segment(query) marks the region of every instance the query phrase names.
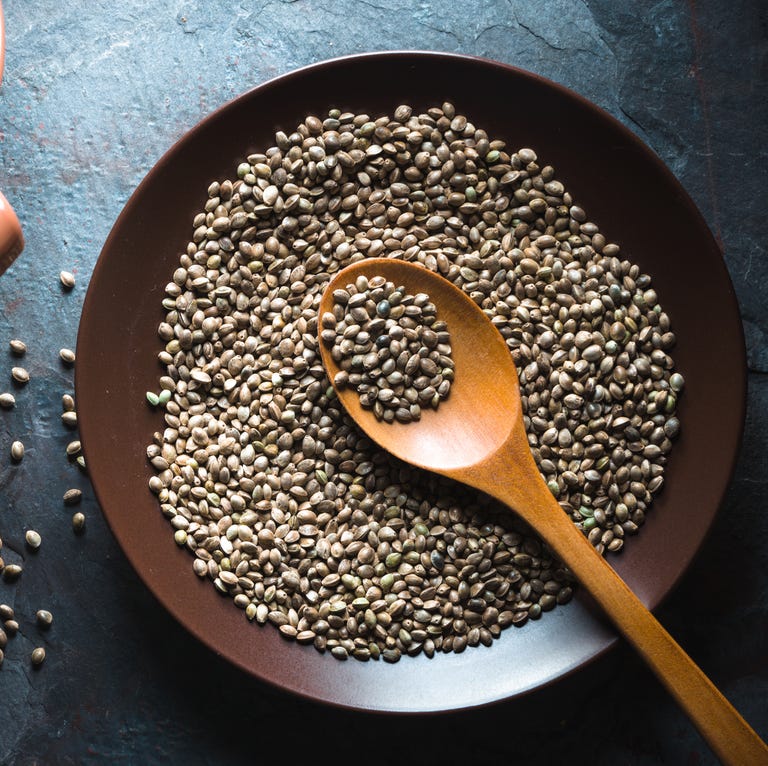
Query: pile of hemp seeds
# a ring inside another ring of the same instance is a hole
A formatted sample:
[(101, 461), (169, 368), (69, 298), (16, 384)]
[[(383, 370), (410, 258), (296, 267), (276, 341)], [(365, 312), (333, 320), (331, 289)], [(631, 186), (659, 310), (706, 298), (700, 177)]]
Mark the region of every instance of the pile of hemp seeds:
[(422, 408), (436, 409), (449, 394), (455, 367), (452, 357), (450, 337), (446, 323), (437, 317), (437, 308), (426, 292), (413, 294), (378, 275), (370, 278), (360, 274), (354, 282), (334, 290), (332, 310), (321, 316), (321, 340), (329, 347), (331, 357), (340, 368), (334, 377), (334, 384), (342, 389), (351, 388), (358, 394), (361, 405), (372, 412), (377, 419), (386, 422), (408, 423), (420, 420)]
[(345, 414), (326, 375), (318, 351), (318, 305), (330, 276), (356, 260), (375, 256), (417, 261), (453, 282), (483, 309), (505, 340), (518, 369), (528, 440), (540, 471), (559, 504), (600, 553), (616, 553), (637, 533), (663, 482), (668, 457), (680, 428), (676, 407), (684, 382), (670, 354), (676, 340), (651, 280), (602, 233), (547, 164), (529, 147), (513, 151), (447, 103), (420, 112), (405, 104), (380, 118), (332, 109), (323, 117), (309, 115), (291, 132), (277, 131), (273, 146), (244, 158), (230, 178), (210, 184), (207, 203), (192, 221), (191, 237), (166, 287), (162, 307), (159, 392), (147, 394), (164, 421), (146, 452), (153, 469), (149, 482), (178, 544), (190, 550), (193, 571), (234, 602), (248, 620), (274, 625), (284, 637), (342, 659), (398, 661), (405, 655), (435, 655), (493, 643), (509, 625), (520, 626), (571, 600), (574, 580), (540, 540), (511, 514), (472, 491), (402, 463), (377, 448)]

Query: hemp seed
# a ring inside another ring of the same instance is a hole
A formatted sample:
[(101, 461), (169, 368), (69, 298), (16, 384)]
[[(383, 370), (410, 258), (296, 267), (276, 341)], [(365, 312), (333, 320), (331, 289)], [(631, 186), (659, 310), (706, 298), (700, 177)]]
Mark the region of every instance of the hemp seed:
[(19, 631), (20, 627), (18, 622), (15, 618), (11, 618), (4, 621), (3, 626), (5, 632), (8, 636), (12, 637), (17, 635)]
[(51, 612), (47, 610), (41, 609), (36, 612), (36, 621), (39, 627), (43, 629), (48, 629), (51, 625), (53, 620), (53, 616)]
[(73, 440), (68, 443), (66, 447), (66, 453), (68, 457), (75, 457), (80, 453), (82, 448), (80, 440)]
[(8, 392), (0, 393), (0, 407), (4, 409), (10, 409), (14, 407), (16, 403), (15, 396)]
[(28, 383), (30, 378), (28, 371), (22, 367), (16, 366), (12, 368), (11, 373), (14, 380), (18, 383), (23, 385)]
[(7, 564), (3, 570), (3, 575), (4, 579), (8, 582), (14, 582), (19, 579), (21, 575), (23, 570), (21, 565), (15, 564)]
[(66, 270), (62, 270), (59, 275), (59, 278), (62, 286), (67, 290), (71, 290), (75, 285), (75, 279), (74, 274)]
[(63, 496), (63, 501), (65, 505), (70, 506), (76, 505), (80, 503), (82, 499), (82, 490), (75, 488), (71, 488), (66, 491)]

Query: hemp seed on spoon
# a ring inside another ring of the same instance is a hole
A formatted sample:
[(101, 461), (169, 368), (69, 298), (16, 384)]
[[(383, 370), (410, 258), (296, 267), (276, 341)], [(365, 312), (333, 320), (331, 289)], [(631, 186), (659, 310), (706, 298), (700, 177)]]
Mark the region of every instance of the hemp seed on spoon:
[(450, 337), (444, 322), (437, 320), (435, 307), (427, 294), (411, 295), (382, 277), (367, 278), (361, 277), (357, 282), (335, 292), (333, 312), (327, 312), (321, 317), (323, 341), (332, 347), (332, 355), (341, 368), (334, 381), (339, 385), (353, 387), (359, 395), (362, 406), (372, 410), (379, 420), (406, 422), (420, 419), (422, 407), (436, 408), (448, 395), (453, 377), (454, 365), (451, 358)]

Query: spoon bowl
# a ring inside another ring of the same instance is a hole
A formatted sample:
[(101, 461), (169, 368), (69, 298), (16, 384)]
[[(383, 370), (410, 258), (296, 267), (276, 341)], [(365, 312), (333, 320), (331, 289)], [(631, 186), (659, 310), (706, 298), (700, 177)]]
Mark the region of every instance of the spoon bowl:
[(327, 344), (319, 337), (320, 352), (329, 377), (345, 409), (370, 438), (399, 459), (456, 480), (489, 494), (519, 514), (543, 539), (589, 593), (625, 639), (630, 642), (685, 711), (722, 762), (736, 766), (768, 764), (768, 747), (674, 640), (562, 510), (542, 478), (531, 452), (524, 424), (516, 365), (500, 333), (478, 305), (448, 280), (418, 264), (396, 259), (371, 258), (358, 261), (333, 275), (320, 300), (319, 317), (333, 309), (333, 291), (354, 283), (360, 277), (382, 277), (411, 294), (426, 293), (437, 308), (437, 317), (447, 323), (455, 369), (449, 396), (434, 410), (425, 410), (419, 419), (408, 423), (388, 422), (378, 419), (372, 409), (363, 407), (355, 388), (337, 385), (336, 374), (340, 370)]
[[(467, 469), (498, 450), (505, 442), (523, 416), (519, 394), (508, 381), (517, 382), (515, 364), (502, 337), (490, 321), (472, 321), (472, 313), (481, 311), (467, 295), (449, 281), (435, 276), (420, 264), (385, 258), (368, 258), (337, 273), (321, 299), (320, 315), (333, 308), (333, 290), (354, 281), (357, 276), (381, 276), (405, 288), (408, 293), (428, 292), (435, 305), (440, 307), (440, 318), (447, 322), (452, 338), (452, 355), (456, 365), (462, 372), (453, 382), (449, 397), (441, 402), (437, 410), (425, 408), (419, 420), (408, 423), (379, 421), (362, 406), (356, 392), (350, 387), (336, 388), (347, 412), (360, 424), (365, 421), (364, 430), (382, 447), (399, 458), (425, 469), (443, 473), (447, 470)], [(339, 371), (327, 345), (321, 342), (321, 353), (327, 370)], [(484, 399), (483, 407), (492, 408), (493, 416), (479, 418), (471, 409), (478, 406), (480, 391)], [(498, 375), (487, 376), (488, 369), (498, 370)]]

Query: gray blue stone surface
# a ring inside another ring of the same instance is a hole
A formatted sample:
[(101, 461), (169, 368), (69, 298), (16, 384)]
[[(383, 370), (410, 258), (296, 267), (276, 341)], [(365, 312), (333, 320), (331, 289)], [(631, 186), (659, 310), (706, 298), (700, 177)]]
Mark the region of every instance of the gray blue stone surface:
[[(73, 391), (73, 374), (57, 358), (60, 347), (74, 347), (83, 298), (101, 246), (130, 193), (169, 146), (207, 113), (253, 86), (300, 66), (345, 54), (386, 49), (438, 50), (481, 55), (528, 69), (576, 90), (621, 120), (661, 156), (692, 196), (721, 245), (742, 310), (749, 365), (747, 424), (736, 474), (714, 529), (683, 581), (658, 613), (661, 620), (764, 738), (768, 735), (768, 337), (765, 225), (768, 131), (768, 7), (760, 0), (637, 3), (632, 0), (439, 2), (315, 0), (233, 2), (5, 0), (7, 52), (0, 97), (0, 187), (20, 216), (27, 249), (0, 279), (0, 379), (11, 371), (7, 340), (19, 336), (30, 346), (25, 362), (32, 376), (14, 411), (0, 413), (0, 532), (6, 564), (25, 560), (25, 572), (15, 585), (0, 581), (0, 601), (14, 605), (22, 630), (9, 643), (0, 675), (0, 764), (209, 764), (261, 762), (284, 732), (288, 738), (282, 763), (338, 756), (352, 762), (592, 764), (596, 766), (706, 765), (716, 762), (691, 725), (641, 663), (620, 648), (593, 670), (560, 683), (556, 693), (471, 713), (396, 721), (317, 707), (251, 681), (199, 645), (162, 610), (131, 570), (96, 506), (86, 475), (61, 455), (72, 434), (60, 423), (61, 393)], [(87, 533), (73, 536), (60, 496), (72, 486), (83, 488)], [(24, 440), (28, 454), (19, 466), (10, 466), (6, 453), (13, 438)], [(52, 610), (55, 624), (44, 634), (33, 623), (37, 608)], [(39, 552), (25, 550), (22, 534), (30, 526), (43, 534)], [(35, 672), (27, 660), (34, 645), (46, 646), (48, 660)], [(57, 280), (61, 269), (74, 271), (78, 284), (67, 294)]]

